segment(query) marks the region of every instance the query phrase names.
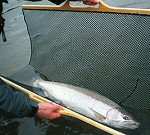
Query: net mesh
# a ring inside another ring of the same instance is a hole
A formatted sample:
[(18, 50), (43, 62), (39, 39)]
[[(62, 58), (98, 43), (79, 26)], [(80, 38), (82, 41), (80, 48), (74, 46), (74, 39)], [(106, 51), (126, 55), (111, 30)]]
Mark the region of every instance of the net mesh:
[[(150, 133), (149, 129), (145, 124), (150, 121), (149, 114), (145, 112), (150, 108), (150, 39), (150, 16), (146, 15), (140, 15), (113, 13), (85, 12), (45, 10), (23, 10), (32, 46), (32, 52), (29, 65), (39, 72), (46, 76), (51, 81), (60, 82), (75, 85), (93, 90), (111, 99), (117, 103), (121, 103), (125, 107), (133, 110), (138, 120), (142, 121), (142, 125), (140, 129), (144, 134)], [(141, 113), (136, 113), (135, 109), (141, 111)], [(140, 134), (139, 131), (135, 134)]]

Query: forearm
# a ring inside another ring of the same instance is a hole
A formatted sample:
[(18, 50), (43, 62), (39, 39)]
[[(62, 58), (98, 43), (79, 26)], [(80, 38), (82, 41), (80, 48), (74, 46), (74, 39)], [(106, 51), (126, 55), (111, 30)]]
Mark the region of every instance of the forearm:
[(30, 100), (27, 95), (23, 94), (23, 93), (16, 90), (14, 90), (10, 87), (7, 85), (5, 85), (3, 81), (0, 81), (0, 111), (5, 113), (7, 116), (8, 117), (20, 117), (31, 116), (35, 114), (37, 112), (38, 108), (38, 104)]

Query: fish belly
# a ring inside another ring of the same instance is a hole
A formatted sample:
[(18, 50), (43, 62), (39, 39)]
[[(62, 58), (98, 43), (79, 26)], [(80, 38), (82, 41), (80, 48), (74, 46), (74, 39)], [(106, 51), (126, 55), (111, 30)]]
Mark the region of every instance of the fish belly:
[(110, 108), (109, 106), (108, 106), (104, 103), (95, 99), (92, 97), (81, 92), (75, 90), (68, 87), (63, 86), (58, 83), (49, 82), (45, 81), (46, 82), (42, 81), (44, 82), (39, 82), (38, 85), (39, 87), (44, 88), (48, 96), (49, 97), (53, 100), (56, 100), (66, 107), (72, 110), (88, 117), (100, 122), (103, 122), (99, 120), (98, 120), (95, 115), (93, 111), (93, 110), (100, 114), (104, 116), (106, 116), (106, 114)]

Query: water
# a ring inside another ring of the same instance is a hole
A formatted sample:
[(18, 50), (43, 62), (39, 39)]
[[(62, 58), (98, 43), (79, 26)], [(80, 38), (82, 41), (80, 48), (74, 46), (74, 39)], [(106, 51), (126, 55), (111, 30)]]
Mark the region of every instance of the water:
[[(9, 42), (3, 43), (1, 37), (0, 38), (0, 74), (7, 76), (9, 76), (23, 68), (24, 66), (28, 64), (30, 57), (30, 44), (28, 35), (25, 24), (23, 18), (21, 7), (22, 4), (26, 4), (27, 2), (22, 0), (18, 1), (19, 0), (12, 0), (8, 2), (10, 3), (9, 4), (5, 4), (4, 12), (4, 16), (6, 19), (6, 24), (5, 29), (7, 40)], [(35, 135), (106, 135), (108, 134), (104, 132), (85, 123), (75, 119), (66, 117), (51, 121), (39, 120), (40, 119), (34, 117), (30, 118), (25, 117), (27, 118), (15, 119), (7, 119), (1, 122), (0, 125), (0, 135), (26, 135), (30, 134)], [(140, 120), (141, 125), (139, 129), (133, 132), (134, 131), (127, 131), (128, 134), (137, 135), (141, 134), (146, 135), (150, 134), (149, 127), (150, 119), (149, 112), (145, 112), (139, 111), (138, 112), (134, 112), (134, 114), (139, 122)], [(129, 7), (141, 7), (150, 8), (150, 3), (146, 0), (141, 0), (137, 3), (135, 3), (136, 0), (129, 1), (129, 3), (125, 3), (120, 0), (111, 0), (113, 1), (107, 0), (108, 4), (112, 2), (113, 5), (118, 5), (122, 7), (124, 6)], [(47, 3), (47, 1), (43, 2)]]
[[(30, 118), (12, 119), (7, 120), (7, 119), (0, 123), (0, 135), (25, 135), (29, 134), (36, 135), (109, 135), (109, 134), (100, 130), (85, 123), (73, 118), (64, 116), (61, 118), (50, 121), (51, 120), (41, 120), (35, 117)], [(148, 135), (149, 132), (150, 134), (149, 124), (150, 120), (148, 119), (147, 119), (146, 115), (150, 115), (148, 113), (142, 114), (138, 113), (141, 117), (139, 118), (142, 125), (143, 124), (138, 130), (119, 130), (129, 135), (140, 135), (142, 132), (142, 135)], [(144, 126), (145, 131), (140, 129), (144, 128), (142, 126)]]
[(104, 135), (104, 132), (102, 132), (99, 130), (86, 124), (74, 119), (72, 120), (67, 120), (67, 118), (60, 118), (56, 120), (50, 121), (44, 120), (40, 120), (36, 118), (21, 118), (23, 119), (19, 119), (7, 120), (1, 124), (0, 129), (0, 135), (8, 134), (9, 135), (25, 135), (29, 134), (36, 135), (99, 135), (100, 133)]

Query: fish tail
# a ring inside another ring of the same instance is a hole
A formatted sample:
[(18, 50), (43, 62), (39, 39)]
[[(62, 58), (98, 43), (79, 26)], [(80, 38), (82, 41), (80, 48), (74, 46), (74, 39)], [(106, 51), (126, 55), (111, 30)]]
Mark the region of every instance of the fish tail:
[(39, 80), (37, 79), (38, 80), (34, 80), (33, 79), (32, 84), (34, 87), (38, 87), (38, 84)]
[(39, 87), (38, 86), (39, 81), (45, 81), (47, 79), (46, 76), (43, 75), (38, 72), (36, 72), (36, 75), (32, 78), (32, 82), (31, 80), (33, 86), (35, 87)]

